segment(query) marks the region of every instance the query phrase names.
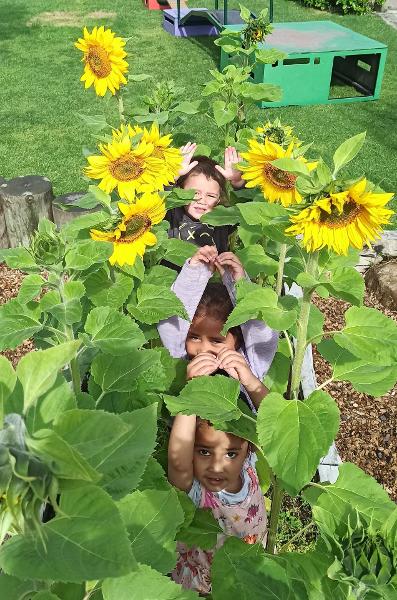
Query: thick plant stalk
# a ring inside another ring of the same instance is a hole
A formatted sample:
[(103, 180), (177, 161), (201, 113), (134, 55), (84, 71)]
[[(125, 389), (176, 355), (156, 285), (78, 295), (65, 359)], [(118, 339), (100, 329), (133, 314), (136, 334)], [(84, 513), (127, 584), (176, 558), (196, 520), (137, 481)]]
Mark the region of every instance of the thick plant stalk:
[(125, 123), (124, 106), (124, 104), (122, 96), (120, 91), (118, 92), (116, 92), (116, 94), (118, 102), (118, 108), (119, 112), (120, 120), (121, 123)]
[[(309, 319), (311, 302), (311, 298), (314, 290), (311, 288), (305, 288), (303, 295), (300, 314), (297, 323), (297, 334), (294, 361), (292, 367), (290, 399), (298, 397), (299, 388), (301, 380), (301, 373), (305, 351), (307, 343), (307, 330)], [(309, 255), (307, 266), (307, 273), (314, 277), (316, 276), (318, 260), (318, 253), (314, 253)]]
[(275, 477), (273, 485), (272, 501), (271, 508), (269, 528), (267, 542), (266, 547), (266, 551), (272, 554), (275, 554), (276, 539), (278, 522), (284, 491), (279, 483)]
[(282, 243), (280, 247), (280, 251), (278, 267), (276, 287), (276, 292), (279, 297), (281, 294), (283, 282), (283, 277), (285, 260), (287, 251), (287, 244), (283, 243)]

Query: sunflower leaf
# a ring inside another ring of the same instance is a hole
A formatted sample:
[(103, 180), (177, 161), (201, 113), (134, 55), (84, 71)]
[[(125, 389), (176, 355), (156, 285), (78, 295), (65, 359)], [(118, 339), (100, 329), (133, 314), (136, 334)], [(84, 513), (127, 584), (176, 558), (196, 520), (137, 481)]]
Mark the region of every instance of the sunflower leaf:
[(188, 320), (188, 316), (182, 303), (172, 290), (165, 286), (161, 286), (144, 282), (137, 290), (137, 299), (136, 304), (128, 304), (127, 309), (134, 317), (141, 322), (148, 324), (153, 324), (169, 317), (177, 315), (184, 319)]
[(311, 178), (311, 174), (307, 166), (302, 160), (298, 160), (291, 158), (285, 157), (287, 158), (280, 158), (270, 162), (271, 164), (281, 170), (286, 171), (295, 175), (307, 178)]
[(339, 146), (335, 152), (333, 157), (334, 167), (333, 178), (340, 170), (342, 168), (352, 160), (353, 160), (358, 153), (361, 149), (364, 143), (366, 135), (366, 132), (363, 132), (346, 140)]

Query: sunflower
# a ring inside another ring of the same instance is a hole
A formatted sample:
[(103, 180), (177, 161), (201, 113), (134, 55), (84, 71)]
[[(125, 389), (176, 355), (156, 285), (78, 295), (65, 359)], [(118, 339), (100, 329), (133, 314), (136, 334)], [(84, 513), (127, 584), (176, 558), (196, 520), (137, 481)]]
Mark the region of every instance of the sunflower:
[(283, 147), (288, 147), (292, 141), (295, 147), (300, 146), (302, 142), (293, 134), (293, 127), (282, 124), (279, 117), (272, 122), (268, 121), (261, 127), (257, 127), (256, 130), (259, 140), (264, 141), (266, 137), (271, 141)]
[[(292, 141), (287, 149), (283, 149), (280, 145), (265, 138), (264, 143), (260, 144), (254, 139), (249, 140), (249, 151), (241, 153), (242, 158), (248, 162), (248, 166), (241, 166), (240, 169), (243, 173), (242, 178), (247, 181), (246, 187), (251, 188), (259, 185), (265, 198), (271, 203), (280, 202), (283, 206), (287, 207), (292, 204), (301, 202), (302, 198), (296, 187), (296, 181), (297, 177), (293, 174), (282, 170), (271, 164), (272, 161), (282, 158), (290, 158), (293, 152), (294, 146)], [(317, 163), (308, 163), (302, 156), (296, 160), (303, 161), (310, 170), (314, 168)]]
[(84, 26), (83, 38), (79, 38), (75, 46), (84, 53), (82, 60), (85, 64), (84, 72), (81, 81), (85, 82), (85, 89), (94, 84), (96, 94), (99, 96), (104, 96), (108, 88), (113, 95), (119, 89), (121, 84), (127, 84), (125, 76), (128, 70), (128, 63), (123, 59), (128, 55), (123, 49), (125, 42), (122, 38), (116, 37), (114, 32), (101, 26), (102, 27), (95, 27), (90, 34)]
[(91, 238), (97, 241), (113, 242), (113, 253), (108, 261), (113, 265), (116, 263), (122, 266), (125, 264), (133, 265), (137, 255), (143, 257), (147, 246), (152, 246), (157, 242), (157, 238), (150, 230), (152, 226), (162, 221), (165, 215), (165, 206), (163, 201), (157, 193), (151, 194), (146, 192), (133, 204), (118, 203), (118, 207), (123, 216), (121, 222), (117, 225), (113, 231), (107, 232), (92, 229), (90, 232)]
[(87, 156), (89, 164), (84, 170), (85, 175), (93, 179), (100, 179), (99, 188), (109, 194), (117, 187), (120, 198), (126, 199), (130, 202), (134, 201), (136, 192), (150, 192), (159, 190), (163, 188), (163, 162), (153, 156), (153, 146), (141, 139), (134, 147), (128, 134), (123, 137), (115, 138), (109, 144), (99, 144), (100, 155)]
[(158, 182), (163, 187), (173, 183), (178, 176), (182, 162), (182, 157), (180, 149), (171, 147), (172, 139), (170, 135), (161, 136), (157, 123), (154, 122), (149, 131), (146, 128), (142, 129), (139, 125), (131, 126), (130, 124), (121, 126), (119, 130), (113, 130), (113, 139), (121, 140), (126, 134), (131, 138), (142, 133), (141, 140), (154, 148), (151, 156), (161, 161), (163, 168), (161, 173), (158, 173)]
[(290, 235), (303, 235), (303, 244), (308, 252), (313, 252), (326, 246), (339, 254), (347, 254), (349, 245), (361, 250), (365, 243), (369, 243), (379, 237), (383, 225), (389, 223), (393, 211), (383, 207), (393, 198), (393, 193), (374, 193), (367, 190), (367, 182), (365, 178), (346, 190), (315, 201), (313, 205), (304, 209), (297, 215), (290, 218), (293, 224), (284, 232)]

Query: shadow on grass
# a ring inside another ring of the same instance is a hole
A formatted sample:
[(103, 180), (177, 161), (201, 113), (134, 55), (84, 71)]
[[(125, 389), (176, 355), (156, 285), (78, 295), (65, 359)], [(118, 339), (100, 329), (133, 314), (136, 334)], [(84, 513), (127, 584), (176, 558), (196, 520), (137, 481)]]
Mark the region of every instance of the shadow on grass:
[(0, 2), (0, 41), (11, 39), (24, 35), (31, 35), (31, 27), (27, 27), (26, 23), (30, 15), (27, 9), (27, 5), (17, 5), (10, 3), (4, 4)]
[(220, 50), (218, 46), (215, 46), (214, 41), (217, 37), (207, 36), (200, 36), (198, 37), (190, 37), (186, 38), (192, 45), (200, 49), (212, 59), (217, 66), (219, 64), (220, 56)]

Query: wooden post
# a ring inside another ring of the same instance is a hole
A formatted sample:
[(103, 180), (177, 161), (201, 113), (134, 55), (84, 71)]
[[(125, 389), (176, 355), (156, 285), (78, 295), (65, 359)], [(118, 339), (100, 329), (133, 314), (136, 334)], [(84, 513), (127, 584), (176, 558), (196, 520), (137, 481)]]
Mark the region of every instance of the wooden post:
[[(0, 248), (9, 248), (9, 242), (4, 214), (2, 204), (0, 199)], [(4, 184), (6, 184), (6, 180), (4, 178), (0, 177), (0, 198), (1, 196), (1, 189)]]
[[(0, 184), (0, 212), (3, 211), (3, 220), (6, 226), (6, 230), (8, 247), (28, 246), (34, 233), (37, 229), (39, 221), (43, 218), (53, 219), (52, 204), (53, 194), (51, 182), (47, 177), (35, 176), (21, 176)], [(0, 234), (1, 234), (1, 217), (0, 215)], [(0, 242), (4, 243), (3, 239), (0, 235)]]

